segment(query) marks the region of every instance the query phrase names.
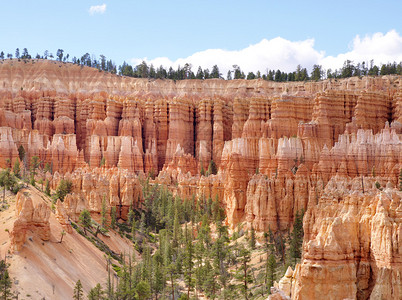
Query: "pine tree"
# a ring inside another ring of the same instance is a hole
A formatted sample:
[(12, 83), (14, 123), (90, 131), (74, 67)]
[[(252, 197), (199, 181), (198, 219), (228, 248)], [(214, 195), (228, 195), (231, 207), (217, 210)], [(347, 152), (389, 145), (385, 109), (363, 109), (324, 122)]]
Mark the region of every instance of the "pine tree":
[(76, 300), (83, 300), (84, 298), (83, 294), (83, 290), (82, 285), (80, 280), (79, 279), (76, 283), (73, 294), (73, 299)]
[(111, 209), (111, 228), (114, 229), (115, 229), (116, 225), (116, 208), (114, 205)]
[(217, 168), (215, 163), (212, 159), (209, 164), (207, 172), (207, 176), (211, 175), (212, 173), (213, 175), (217, 174)]
[(218, 273), (215, 268), (212, 267), (209, 261), (210, 260), (207, 260), (203, 269), (205, 275), (202, 277), (204, 277), (203, 288), (205, 291), (208, 298), (215, 299), (216, 293), (218, 289), (218, 286), (216, 278)]
[(0, 264), (0, 298), (3, 300), (7, 300), (12, 299), (11, 289), (12, 285), (11, 279), (8, 272), (8, 267), (5, 261), (1, 259)]
[(248, 284), (252, 282), (252, 280), (251, 276), (249, 272), (249, 267), (248, 263), (251, 261), (250, 253), (246, 248), (242, 247), (241, 246), (239, 253), (239, 258), (241, 265), (237, 273), (237, 279), (242, 282), (240, 289), (244, 296), (244, 299), (249, 300)]
[(52, 167), (50, 163), (48, 161), (45, 165), (44, 170), (45, 175), (47, 172), (48, 172), (52, 174)]
[(165, 279), (164, 269), (163, 262), (163, 258), (160, 251), (158, 250), (153, 256), (153, 261), (154, 271), (152, 285), (152, 290), (154, 291), (155, 295), (155, 299), (157, 299), (157, 296), (164, 288), (166, 280)]
[(101, 215), (101, 224), (103, 228), (106, 228), (107, 224), (106, 213), (107, 213), (106, 204), (106, 196), (104, 195), (102, 200)]
[(297, 260), (301, 258), (302, 251), (303, 235), (304, 235), (303, 228), (303, 211), (299, 212), (299, 210), (296, 214), (295, 220), (294, 222), (293, 229), (290, 236), (290, 246), (289, 250), (290, 258), (294, 261), (292, 265), (293, 269), (296, 264)]
[(148, 299), (151, 295), (151, 290), (148, 282), (142, 280), (138, 283), (136, 288), (137, 298), (140, 299)]
[(51, 194), (50, 189), (50, 185), (49, 180), (46, 180), (45, 189), (45, 195), (46, 193), (49, 197), (50, 196), (50, 192)]
[(105, 298), (103, 298), (104, 292), (102, 289), (100, 284), (98, 282), (95, 287), (90, 290), (88, 294), (88, 300), (101, 300)]
[(60, 179), (62, 180), (60, 182), (56, 189), (56, 194), (57, 198), (61, 200), (63, 202), (66, 195), (70, 193), (72, 190), (72, 182), (69, 180)]
[(132, 224), (131, 231), (133, 244), (134, 243), (136, 242), (136, 223), (135, 219), (133, 219)]
[(201, 166), (200, 175), (203, 176), (205, 176), (205, 170), (202, 164)]
[(270, 287), (272, 287), (274, 283), (275, 278), (276, 264), (276, 260), (275, 258), (273, 246), (272, 245), (269, 247), (270, 251), (266, 251), (268, 256), (268, 252), (269, 252), (269, 255), (267, 259), (266, 266), (266, 279), (265, 277), (266, 282), (266, 286), (268, 290), (268, 293), (270, 293)]
[(141, 233), (145, 233), (146, 229), (146, 221), (145, 214), (143, 211), (141, 214), (140, 225), (140, 229)]
[(132, 210), (132, 206), (130, 206), (128, 214), (128, 224), (131, 225), (132, 225), (133, 220), (135, 220), (135, 214), (133, 208)]
[(184, 270), (185, 274), (184, 274), (187, 287), (187, 299), (190, 299), (190, 290), (192, 289), (193, 285), (193, 277), (192, 279), (193, 271), (193, 265), (194, 267), (193, 256), (194, 252), (192, 242), (192, 238), (188, 238), (187, 242), (186, 243), (184, 257)]
[(5, 193), (6, 189), (10, 189), (11, 185), (13, 184), (13, 180), (12, 175), (9, 168), (8, 168), (0, 172), (0, 186), (3, 186), (3, 203), (5, 203)]
[(20, 163), (18, 159), (16, 159), (16, 160), (13, 167), (13, 171), (14, 175), (18, 178), (21, 178), (20, 169)]
[(40, 161), (38, 156), (33, 156), (31, 159), (30, 169), (31, 181), (30, 180), (31, 185), (35, 186), (35, 177), (37, 174), (37, 170), (40, 164)]
[(172, 243), (174, 248), (178, 247), (178, 245), (180, 237), (180, 226), (178, 212), (176, 208), (174, 217), (173, 232), (173, 239)]
[(91, 217), (89, 211), (85, 209), (80, 213), (80, 214), (79, 218), (80, 222), (84, 229), (84, 233), (86, 236), (86, 229), (90, 227), (92, 223)]
[(250, 247), (253, 251), (255, 249), (256, 245), (256, 236), (255, 231), (252, 225), (251, 228), (251, 232), (250, 243)]

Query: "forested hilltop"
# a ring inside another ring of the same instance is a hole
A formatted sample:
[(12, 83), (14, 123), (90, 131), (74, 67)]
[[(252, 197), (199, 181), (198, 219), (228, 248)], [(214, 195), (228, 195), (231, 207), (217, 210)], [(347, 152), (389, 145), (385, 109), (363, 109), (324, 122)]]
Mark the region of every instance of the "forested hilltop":
[(315, 64), (309, 74), (308, 70), (299, 64), (294, 72), (286, 72), (279, 70), (272, 70), (267, 66), (261, 66), (262, 71), (244, 73), (239, 65), (233, 65), (233, 69), (228, 71), (225, 78), (221, 72), (218, 65), (212, 66), (211, 70), (207, 68), (198, 67), (197, 71), (192, 71), (192, 65), (187, 63), (183, 66), (178, 66), (176, 70), (170, 67), (168, 69), (161, 65), (159, 67), (152, 64), (149, 65), (144, 61), (137, 65), (131, 65), (125, 61), (118, 67), (112, 59), (108, 59), (102, 54), (98, 57), (92, 54), (86, 53), (80, 57), (71, 56), (62, 49), (58, 49), (55, 55), (47, 50), (44, 51), (43, 55), (37, 54), (34, 56), (29, 53), (27, 48), (23, 48), (22, 52), (17, 47), (15, 54), (0, 52), (0, 59), (17, 59), (21, 60), (32, 59), (54, 59), (61, 62), (69, 62), (74, 64), (96, 68), (98, 70), (135, 78), (146, 78), (178, 80), (195, 79), (206, 79), (217, 78), (229, 80), (236, 79), (244, 79), (251, 80), (261, 78), (265, 80), (280, 82), (305, 81), (309, 80), (318, 81), (323, 79), (338, 78), (347, 78), (355, 76), (402, 75), (402, 62), (396, 62), (378, 65), (375, 65), (373, 60), (366, 62), (365, 61), (356, 63), (350, 60), (345, 61), (342, 68), (334, 70), (330, 69), (326, 70), (320, 65)]

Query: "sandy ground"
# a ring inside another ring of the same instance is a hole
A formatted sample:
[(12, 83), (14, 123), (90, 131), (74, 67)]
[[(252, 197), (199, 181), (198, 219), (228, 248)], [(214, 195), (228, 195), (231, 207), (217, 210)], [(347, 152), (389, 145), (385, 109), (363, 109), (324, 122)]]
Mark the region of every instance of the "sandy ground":
[[(59, 244), (62, 228), (52, 212), (50, 219), (51, 233), (50, 241), (43, 241), (33, 234), (28, 234), (28, 238), (21, 251), (10, 253), (10, 245), (9, 234), (5, 229), (12, 230), (15, 219), (15, 196), (9, 195), (8, 200), (10, 208), (0, 213), (0, 253), (2, 260), (6, 256), (7, 261), (10, 265), (10, 275), (13, 279), (13, 289), (19, 293), (19, 299), (71, 299), (76, 281), (80, 279), (83, 285), (85, 294), (98, 283), (105, 284), (107, 277), (106, 262), (105, 255), (92, 244), (74, 230), (72, 234), (65, 234), (62, 243)], [(109, 232), (110, 237), (103, 237), (104, 242), (114, 251), (120, 253), (131, 253), (133, 249), (128, 241), (123, 239), (117, 234), (113, 232)], [(40, 202), (46, 202), (50, 207), (50, 201), (41, 193), (32, 187), (27, 189), (35, 205)]]

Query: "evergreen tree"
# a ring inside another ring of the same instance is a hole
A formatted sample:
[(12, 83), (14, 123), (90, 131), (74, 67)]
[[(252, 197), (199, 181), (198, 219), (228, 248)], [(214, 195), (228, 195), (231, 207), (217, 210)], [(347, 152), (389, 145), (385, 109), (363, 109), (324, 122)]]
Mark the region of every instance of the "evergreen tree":
[(215, 163), (212, 159), (209, 164), (207, 172), (207, 176), (212, 175), (210, 174), (215, 174), (213, 175), (217, 174), (217, 168)]
[(319, 81), (322, 77), (323, 75), (322, 66), (320, 65), (315, 64), (313, 67), (313, 70), (311, 74), (311, 79), (315, 81)]
[(133, 208), (132, 210), (132, 206), (130, 206), (128, 214), (128, 224), (131, 225), (132, 225), (132, 222), (135, 221), (135, 214)]
[(272, 245), (269, 247), (266, 248), (271, 250), (269, 251), (267, 251), (267, 255), (266, 270), (266, 275), (265, 279), (266, 281), (265, 283), (268, 290), (268, 293), (270, 293), (270, 286), (271, 288), (274, 284), (276, 267), (276, 261), (273, 247)]
[(11, 289), (12, 285), (12, 282), (8, 272), (8, 267), (5, 261), (6, 260), (1, 260), (0, 263), (0, 298), (3, 300), (7, 300), (12, 299)]
[(187, 242), (186, 243), (184, 257), (184, 272), (185, 280), (187, 287), (187, 298), (190, 299), (190, 291), (193, 287), (193, 277), (192, 279), (193, 273), (193, 268), (194, 264), (193, 259), (194, 250), (193, 252), (192, 238), (188, 238)]
[(152, 290), (154, 291), (155, 295), (155, 299), (157, 299), (157, 295), (162, 292), (164, 288), (166, 280), (165, 279), (164, 269), (163, 262), (163, 258), (160, 252), (161, 251), (156, 251), (156, 252), (153, 256), (153, 261), (154, 271), (152, 285)]
[(179, 215), (177, 209), (175, 211), (173, 227), (173, 237), (172, 244), (174, 248), (178, 247), (180, 236), (180, 230)]
[(140, 229), (141, 233), (145, 233), (146, 231), (146, 221), (145, 214), (143, 211), (141, 214), (140, 225)]
[(200, 80), (204, 79), (204, 73), (200, 65), (196, 74), (196, 79), (202, 79)]
[(30, 169), (31, 181), (31, 185), (35, 186), (35, 177), (37, 174), (37, 170), (40, 164), (40, 161), (38, 156), (33, 156), (31, 159)]
[(9, 168), (5, 169), (0, 172), (0, 186), (3, 186), (3, 203), (5, 203), (5, 193), (6, 189), (9, 189), (14, 185), (15, 181), (14, 177), (11, 173)]
[(137, 242), (136, 241), (136, 222), (134, 218), (131, 224), (132, 224), (131, 230), (132, 238), (133, 243)]
[(218, 272), (217, 272), (215, 268), (212, 267), (209, 261), (210, 260), (207, 260), (204, 267), (203, 268), (204, 280), (203, 284), (203, 288), (207, 296), (211, 299), (215, 299), (217, 290), (218, 290), (218, 286), (216, 278)]
[(106, 228), (107, 224), (106, 213), (107, 213), (106, 202), (106, 197), (107, 196), (103, 195), (101, 211), (101, 224), (103, 228)]
[(201, 168), (200, 173), (201, 176), (205, 176), (205, 170), (203, 166), (203, 164), (201, 164)]
[(83, 290), (82, 285), (80, 280), (79, 279), (76, 283), (73, 294), (73, 299), (76, 300), (83, 300), (84, 298), (83, 294)]
[(92, 223), (91, 217), (89, 211), (85, 209), (82, 211), (81, 212), (79, 218), (80, 222), (84, 229), (84, 233), (85, 235), (87, 234), (86, 229), (90, 227)]
[(246, 300), (249, 299), (248, 284), (252, 282), (252, 280), (251, 276), (249, 272), (249, 267), (248, 263), (251, 261), (250, 253), (246, 248), (242, 247), (241, 246), (239, 253), (239, 258), (241, 265), (236, 275), (237, 279), (243, 283), (240, 285), (240, 289)]
[(16, 159), (13, 167), (13, 171), (14, 175), (18, 178), (21, 178), (20, 169), (20, 163), (18, 159)]
[(219, 70), (219, 67), (216, 65), (214, 65), (211, 72), (210, 77), (213, 78), (221, 78), (221, 74)]
[(44, 167), (44, 173), (46, 174), (48, 172), (52, 174), (52, 168), (50, 163), (48, 162), (47, 162)]
[(293, 269), (296, 264), (297, 260), (301, 258), (302, 251), (303, 235), (304, 235), (303, 228), (303, 211), (299, 212), (299, 210), (296, 214), (295, 220), (294, 222), (293, 229), (290, 236), (290, 248), (289, 246), (290, 257), (293, 262), (292, 265)]
[(46, 193), (49, 197), (51, 193), (50, 189), (50, 185), (49, 180), (46, 180), (45, 189), (45, 195)]
[(111, 209), (111, 228), (114, 229), (115, 229), (116, 225), (116, 208), (114, 205)]
[(56, 197), (59, 199), (63, 202), (66, 195), (70, 193), (72, 190), (72, 182), (69, 180), (60, 179), (62, 180), (60, 182), (56, 189)]
[(105, 298), (103, 298), (104, 292), (102, 289), (100, 284), (98, 282), (95, 287), (90, 290), (88, 294), (88, 300), (101, 300)]
[(249, 241), (250, 245), (250, 247), (253, 251), (255, 249), (256, 245), (256, 238), (255, 231), (252, 225), (251, 228), (251, 232), (250, 243)]
[(146, 299), (150, 298), (151, 294), (151, 291), (150, 286), (148, 282), (142, 280), (138, 283), (136, 288), (137, 298), (140, 299)]

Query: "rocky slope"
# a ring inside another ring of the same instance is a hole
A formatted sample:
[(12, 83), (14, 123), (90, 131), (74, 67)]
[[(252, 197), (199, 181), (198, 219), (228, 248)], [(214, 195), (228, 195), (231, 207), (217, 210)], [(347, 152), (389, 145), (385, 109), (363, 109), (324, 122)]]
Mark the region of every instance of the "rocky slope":
[[(49, 180), (54, 189), (63, 177), (73, 182), (73, 191), (64, 202), (57, 203), (58, 219), (66, 227), (68, 218), (75, 220), (83, 208), (89, 209), (95, 217), (99, 215), (103, 198), (107, 199), (107, 207), (117, 206), (119, 214), (125, 218), (129, 205), (138, 206), (142, 199), (141, 182), (149, 173), (155, 177), (151, 182), (166, 184), (182, 198), (217, 198), (226, 211), (228, 225), (232, 227), (243, 221), (260, 231), (286, 231), (292, 227), (296, 212), (306, 210), (304, 221), (305, 237), (303, 263), (295, 270), (292, 296), (296, 299), (321, 299), (328, 294), (331, 299), (351, 298), (364, 299), (370, 298), (399, 299), (401, 295), (401, 195), (398, 176), (402, 166), (402, 79), (396, 76), (369, 77), (309, 82), (276, 83), (259, 80), (188, 80), (182, 81), (135, 79), (111, 75), (89, 68), (49, 61), (14, 61), (0, 61), (0, 167), (5, 167), (7, 158), (14, 163), (18, 158), (18, 147), (23, 146), (26, 151), (26, 165), (34, 155), (52, 166), (52, 171), (41, 175)], [(211, 159), (218, 165), (217, 175), (200, 176), (201, 169), (207, 170)], [(16, 248), (21, 242), (13, 242)]]

